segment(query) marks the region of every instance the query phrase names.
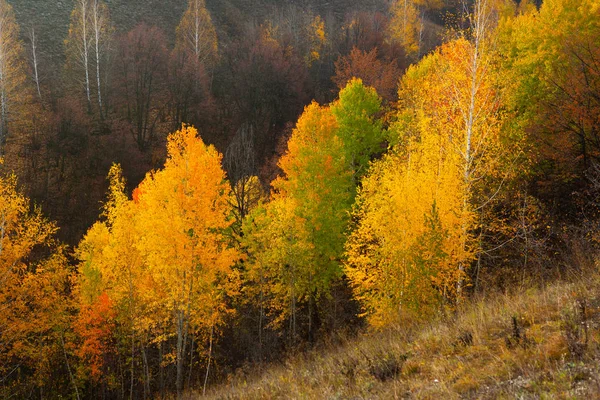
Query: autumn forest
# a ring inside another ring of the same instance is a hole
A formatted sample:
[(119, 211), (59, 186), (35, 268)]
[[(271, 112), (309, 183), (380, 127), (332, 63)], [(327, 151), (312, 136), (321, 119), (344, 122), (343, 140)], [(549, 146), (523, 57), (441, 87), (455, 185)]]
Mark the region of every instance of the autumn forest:
[(570, 255), (592, 256), (600, 250), (600, 0), (431, 0), (309, 1), (175, 0), (163, 1), (70, 0), (66, 1), (0, 0), (0, 398), (149, 399), (199, 397), (240, 369), (257, 371), (335, 340), (455, 315), (460, 306), (495, 293), (525, 290), (579, 274)]

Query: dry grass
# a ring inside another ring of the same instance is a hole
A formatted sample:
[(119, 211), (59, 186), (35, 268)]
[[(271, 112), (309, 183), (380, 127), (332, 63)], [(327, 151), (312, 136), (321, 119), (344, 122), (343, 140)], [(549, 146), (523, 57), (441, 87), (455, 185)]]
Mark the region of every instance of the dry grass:
[(261, 375), (250, 372), (242, 372), (230, 378), (229, 384), (211, 390), (210, 398), (239, 399), (367, 399), (417, 398), (421, 399), (490, 398), (595, 398), (600, 388), (600, 278), (596, 271), (578, 282), (556, 284), (544, 290), (532, 289), (511, 295), (498, 295), (465, 305), (454, 316), (415, 326), (401, 327), (347, 341), (343, 345), (294, 357), (284, 365), (274, 366)]

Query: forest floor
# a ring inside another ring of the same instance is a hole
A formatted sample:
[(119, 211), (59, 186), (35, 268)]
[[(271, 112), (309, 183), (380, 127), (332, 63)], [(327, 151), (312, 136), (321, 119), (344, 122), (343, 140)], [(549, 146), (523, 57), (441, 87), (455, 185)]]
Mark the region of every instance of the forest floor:
[(370, 333), (292, 357), (286, 363), (269, 367), (263, 373), (242, 371), (231, 377), (228, 383), (212, 389), (208, 398), (229, 399), (385, 399), (404, 398), (433, 399), (476, 399), (599, 398), (600, 394), (600, 271), (592, 271), (572, 282), (555, 283), (543, 289), (520, 290), (512, 294), (499, 294), (468, 302), (450, 316), (427, 322), (414, 323), (377, 333)]

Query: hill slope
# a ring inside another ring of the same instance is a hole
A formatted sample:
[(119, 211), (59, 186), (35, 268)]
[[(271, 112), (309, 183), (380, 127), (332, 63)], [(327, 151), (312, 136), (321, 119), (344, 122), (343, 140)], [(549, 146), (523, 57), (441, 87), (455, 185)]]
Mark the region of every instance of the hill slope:
[(503, 295), (467, 305), (455, 315), (433, 322), (416, 324), (362, 337), (322, 351), (316, 350), (307, 355), (298, 356), (284, 365), (274, 367), (258, 377), (240, 371), (228, 385), (213, 390), (211, 398), (243, 399), (291, 398), (330, 399), (353, 398), (422, 398), (426, 399), (481, 398), (569, 398), (594, 397), (600, 390), (600, 279), (596, 276), (584, 283), (557, 284), (544, 290), (533, 289), (517, 295)]
[[(39, 38), (41, 48), (46, 58), (55, 62), (61, 61), (64, 54), (64, 41), (68, 33), (71, 12), (75, 3), (72, 0), (13, 0), (9, 3), (13, 6), (23, 36), (31, 27), (35, 27)], [(162, 0), (108, 0), (112, 20), (118, 32), (127, 31), (141, 21), (160, 26), (168, 36), (174, 38), (175, 29), (187, 5), (187, 0), (166, 1)]]
[[(9, 0), (15, 11), (16, 17), (23, 34), (34, 26), (39, 38), (41, 48), (46, 58), (56, 63), (60, 62), (64, 54), (64, 48), (63, 44), (68, 32), (70, 15), (74, 5), (73, 0)], [(170, 40), (174, 40), (176, 28), (188, 4), (188, 0), (105, 0), (109, 7), (112, 20), (118, 32), (126, 32), (138, 23), (143, 21), (149, 24), (160, 26)], [(290, 5), (307, 6), (320, 13), (325, 14), (331, 12), (339, 16), (349, 10), (356, 8), (356, 2), (345, 0), (318, 1), (314, 0), (260, 0), (251, 2), (244, 0), (206, 0), (207, 6), (217, 24), (220, 29), (226, 29), (225, 25), (232, 23), (232, 18), (241, 16), (248, 20), (255, 18), (261, 19), (274, 7), (284, 7)], [(382, 9), (384, 3), (380, 0), (367, 0), (360, 3), (361, 9)]]

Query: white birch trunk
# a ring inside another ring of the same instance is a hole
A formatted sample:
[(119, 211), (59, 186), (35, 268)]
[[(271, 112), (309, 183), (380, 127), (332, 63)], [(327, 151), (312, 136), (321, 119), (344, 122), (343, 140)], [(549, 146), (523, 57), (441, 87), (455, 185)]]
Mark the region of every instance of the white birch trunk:
[[(471, 185), (473, 178), (473, 170), (472, 170), (474, 158), (473, 149), (473, 139), (474, 127), (479, 116), (477, 100), (478, 92), (483, 77), (481, 61), (485, 36), (489, 27), (490, 10), (488, 0), (476, 0), (471, 23), (473, 31), (473, 51), (470, 62), (470, 83), (467, 110), (463, 114), (465, 126), (465, 139), (463, 151), (463, 155), (464, 169), (463, 176), (465, 188), (465, 194), (463, 200), (463, 213), (467, 213), (469, 210), (470, 197), (472, 189)], [(466, 248), (466, 243), (468, 231), (468, 227), (466, 223), (463, 226), (463, 248)], [(460, 279), (457, 286), (457, 290), (459, 298), (463, 288), (463, 280)], [(465, 265), (461, 263), (458, 267), (462, 275), (465, 271)]]
[(0, 155), (3, 155), (3, 145), (5, 140), (7, 119), (6, 89), (5, 91), (6, 83), (6, 61), (7, 56), (6, 51), (5, 29), (4, 12), (0, 13)]
[(79, 0), (79, 5), (81, 8), (81, 22), (82, 30), (81, 34), (82, 46), (82, 60), (85, 72), (85, 83), (86, 95), (88, 104), (91, 104), (90, 84), (89, 63), (89, 54), (88, 31), (88, 0)]
[(33, 78), (35, 83), (38, 96), (41, 102), (42, 98), (40, 80), (39, 72), (38, 65), (39, 67), (39, 62), (37, 50), (37, 38), (35, 28), (32, 27), (30, 31), (31, 49), (32, 55)]
[(94, 0), (92, 12), (94, 27), (93, 25), (95, 48), (96, 74), (97, 96), (100, 116), (102, 116), (102, 109), (103, 105), (102, 103), (101, 84), (101, 52), (100, 45), (102, 33), (104, 22), (103, 17), (100, 13), (100, 0)]

